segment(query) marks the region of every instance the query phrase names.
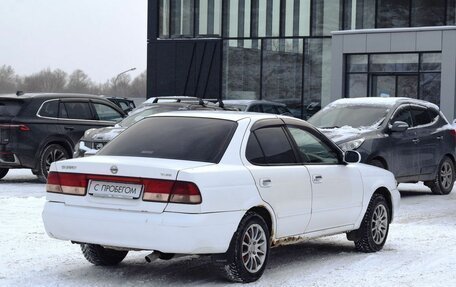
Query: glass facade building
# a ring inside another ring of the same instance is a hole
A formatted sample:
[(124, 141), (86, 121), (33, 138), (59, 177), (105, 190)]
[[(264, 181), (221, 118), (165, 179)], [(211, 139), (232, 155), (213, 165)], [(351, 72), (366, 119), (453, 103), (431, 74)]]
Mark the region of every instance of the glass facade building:
[[(455, 25), (455, 0), (149, 0), (148, 96), (197, 96), (205, 98), (244, 99), (264, 99), (286, 103), (297, 117), (307, 118), (315, 108), (331, 100), (331, 80), (332, 32), (344, 30)], [(429, 100), (438, 104), (440, 99), (434, 95), (440, 92), (440, 51), (409, 52), (399, 53), (372, 53), (344, 55), (344, 97), (375, 96), (405, 96)]]

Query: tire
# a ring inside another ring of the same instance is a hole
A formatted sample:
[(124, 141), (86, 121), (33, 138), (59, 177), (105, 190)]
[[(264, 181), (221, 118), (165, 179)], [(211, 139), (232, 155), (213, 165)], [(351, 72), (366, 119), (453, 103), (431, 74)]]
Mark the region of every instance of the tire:
[(359, 236), (355, 241), (355, 246), (358, 251), (367, 253), (376, 252), (382, 249), (386, 241), (389, 229), (390, 215), (390, 211), (388, 205), (384, 196), (380, 194), (374, 194), (367, 209), (360, 227), (357, 231)]
[(52, 144), (46, 147), (45, 147), (39, 158), (39, 165), (37, 171), (36, 169), (36, 174), (38, 178), (41, 182), (46, 183), (49, 170), (51, 163), (57, 161), (64, 160), (70, 158), (70, 156), (66, 149), (60, 145), (56, 144)]
[(386, 167), (383, 163), (382, 161), (375, 159), (372, 160), (367, 163), (370, 165), (384, 169), (386, 169)]
[[(269, 255), (270, 247), (270, 232), (264, 219), (254, 212), (247, 212), (241, 221), (237, 230), (234, 234), (227, 252), (219, 257), (214, 257), (214, 262), (219, 268), (223, 276), (227, 279), (233, 282), (247, 283), (256, 281), (261, 277), (266, 267)], [(250, 239), (254, 236), (253, 240)]]
[(7, 168), (0, 168), (0, 179), (2, 179), (6, 176), (9, 171), (9, 169)]
[(448, 157), (445, 156), (440, 163), (438, 169), (436, 177), (434, 181), (426, 182), (425, 183), (431, 190), (433, 194), (441, 195), (445, 195), (450, 194), (452, 190), (454, 185), (455, 177), (455, 173), (453, 161)]
[(125, 258), (129, 251), (121, 251), (105, 248), (99, 245), (91, 244), (81, 244), (81, 249), (84, 256), (89, 262), (97, 266), (112, 266), (117, 265)]

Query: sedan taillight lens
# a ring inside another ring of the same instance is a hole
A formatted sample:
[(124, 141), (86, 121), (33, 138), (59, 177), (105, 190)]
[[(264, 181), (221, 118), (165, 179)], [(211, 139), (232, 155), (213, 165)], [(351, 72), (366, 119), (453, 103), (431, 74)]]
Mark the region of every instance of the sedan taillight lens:
[(48, 192), (82, 196), (86, 194), (89, 180), (95, 180), (99, 181), (142, 184), (144, 186), (143, 197), (143, 201), (188, 204), (200, 204), (202, 200), (201, 194), (197, 185), (191, 182), (154, 179), (148, 179), (124, 177), (112, 176), (88, 175), (84, 174), (68, 173), (50, 172), (48, 176), (47, 184), (46, 188)]
[(67, 173), (49, 172), (48, 176), (46, 188), (47, 192), (56, 193), (60, 193), (74, 195), (85, 195), (86, 193), (87, 182), (88, 182), (86, 175), (80, 174)]

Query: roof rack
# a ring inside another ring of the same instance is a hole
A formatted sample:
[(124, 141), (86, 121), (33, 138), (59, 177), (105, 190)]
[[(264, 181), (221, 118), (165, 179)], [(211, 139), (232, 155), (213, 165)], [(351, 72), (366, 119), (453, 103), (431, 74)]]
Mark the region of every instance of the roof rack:
[(25, 93), (22, 91), (17, 91), (16, 94), (16, 96), (23, 96)]
[(201, 98), (193, 97), (187, 97), (183, 96), (185, 97), (158, 97), (153, 100), (153, 103), (157, 103), (161, 100), (175, 100), (176, 102), (189, 101), (199, 101), (200, 99)]

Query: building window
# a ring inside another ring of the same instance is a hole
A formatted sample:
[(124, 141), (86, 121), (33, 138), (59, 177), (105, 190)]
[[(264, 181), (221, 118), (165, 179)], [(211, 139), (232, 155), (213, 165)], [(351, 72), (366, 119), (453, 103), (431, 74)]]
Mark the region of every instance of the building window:
[(252, 37), (276, 37), (280, 35), (280, 16), (281, 0), (252, 0), (252, 5), (253, 9), (252, 14), (253, 15), (252, 22)]
[(303, 39), (265, 39), (263, 43), (262, 86), (262, 98), (268, 100), (286, 103), (295, 116), (301, 117), (301, 111), (302, 85), (303, 79), (302, 74), (303, 52)]
[(281, 34), (285, 36), (308, 36), (310, 33), (310, 0), (283, 0), (282, 5), (282, 24), (283, 30)]
[(402, 54), (376, 54), (346, 55), (346, 97), (406, 97), (422, 99), (432, 102), (438, 105), (440, 101), (441, 69), (441, 53), (406, 53)]
[(445, 25), (446, 9), (446, 4), (447, 0), (412, 0), (412, 6), (411, 25), (412, 27), (427, 26), (438, 26)]
[(377, 11), (376, 28), (390, 28), (407, 27), (409, 26), (410, 6), (410, 0), (378, 0), (377, 5), (378, 9)]
[(171, 37), (193, 37), (194, 17), (194, 1), (182, 0), (170, 0), (170, 8), (171, 16), (170, 27), (171, 27), (170, 31)]
[(251, 0), (228, 0), (224, 2), (224, 10), (223, 14), (224, 20), (224, 37), (233, 38), (250, 38), (251, 12), (251, 7), (252, 5)]
[(169, 36), (169, 27), (170, 21), (169, 23), (170, 9), (170, 0), (160, 0), (159, 13), (159, 37), (162, 38), (168, 38)]
[(220, 36), (221, 34), (222, 4), (220, 0), (196, 0), (195, 14), (196, 23), (195, 21), (196, 31), (198, 36)]
[(223, 97), (226, 99), (260, 99), (261, 68), (261, 40), (226, 40), (224, 43), (223, 56), (224, 54), (223, 67)]
[(312, 36), (330, 36), (332, 31), (337, 31), (341, 29), (340, 24), (342, 23), (341, 18), (340, 12), (342, 11), (341, 5), (341, 1), (327, 0), (313, 0), (312, 5), (312, 17), (313, 21), (312, 26)]

